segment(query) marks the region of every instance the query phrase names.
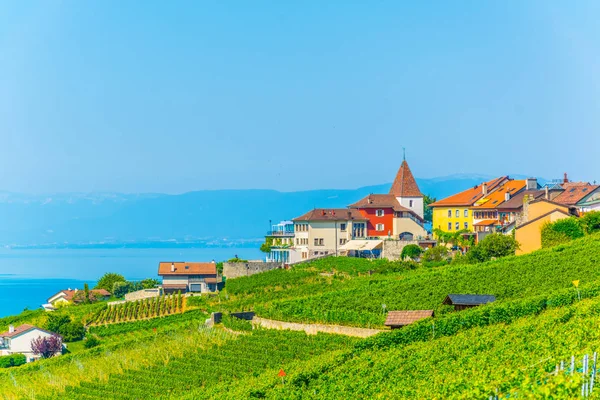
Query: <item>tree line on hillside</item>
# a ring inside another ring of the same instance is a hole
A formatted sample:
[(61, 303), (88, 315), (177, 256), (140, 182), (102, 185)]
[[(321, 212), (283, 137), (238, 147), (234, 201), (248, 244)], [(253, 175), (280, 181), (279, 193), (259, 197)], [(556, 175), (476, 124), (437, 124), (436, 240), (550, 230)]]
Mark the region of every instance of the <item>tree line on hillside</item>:
[(542, 248), (551, 247), (566, 243), (584, 236), (600, 232), (600, 211), (587, 212), (580, 218), (574, 217), (570, 217), (553, 222), (549, 222), (543, 225), (541, 233)]

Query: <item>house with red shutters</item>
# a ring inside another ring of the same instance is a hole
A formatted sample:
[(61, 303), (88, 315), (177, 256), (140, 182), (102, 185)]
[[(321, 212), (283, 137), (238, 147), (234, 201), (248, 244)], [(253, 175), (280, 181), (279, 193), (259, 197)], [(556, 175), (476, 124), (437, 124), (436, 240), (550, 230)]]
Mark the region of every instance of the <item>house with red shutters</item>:
[(385, 194), (371, 194), (348, 207), (358, 210), (363, 217), (367, 219), (367, 236), (374, 238), (392, 238), (398, 240), (412, 240), (423, 239), (427, 237), (427, 232), (424, 227), (424, 221), (423, 196), (411, 171), (406, 160), (403, 160), (389, 193)]

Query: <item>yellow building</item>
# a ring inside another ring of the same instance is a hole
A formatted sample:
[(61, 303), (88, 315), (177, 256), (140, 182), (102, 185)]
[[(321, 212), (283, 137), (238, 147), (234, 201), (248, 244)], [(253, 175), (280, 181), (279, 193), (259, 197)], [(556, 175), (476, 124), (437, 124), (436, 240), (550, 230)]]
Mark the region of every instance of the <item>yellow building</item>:
[(503, 176), (481, 184), (454, 195), (438, 201), (429, 205), (433, 210), (433, 219), (432, 228), (441, 230), (447, 232), (454, 232), (462, 230), (473, 231), (473, 213), (471, 209), (482, 197), (486, 196), (504, 183), (509, 180), (508, 176)]
[(541, 230), (545, 223), (554, 222), (558, 220), (571, 217), (568, 206), (545, 199), (539, 199), (526, 204), (525, 202), (523, 211), (526, 221), (517, 227), (515, 231), (515, 238), (520, 245), (520, 249), (516, 251), (516, 255), (529, 253), (542, 248), (541, 239)]

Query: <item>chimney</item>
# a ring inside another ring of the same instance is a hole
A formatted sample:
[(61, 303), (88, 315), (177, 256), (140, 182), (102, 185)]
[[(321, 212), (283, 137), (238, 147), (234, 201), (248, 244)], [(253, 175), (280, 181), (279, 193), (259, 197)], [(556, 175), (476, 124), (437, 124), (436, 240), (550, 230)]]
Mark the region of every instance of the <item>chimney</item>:
[(482, 193), (485, 197), (488, 194), (488, 190), (487, 183), (483, 182), (485, 183), (482, 183)]
[(569, 181), (567, 173), (565, 172), (564, 174), (563, 183), (568, 183)]
[(545, 186), (545, 198), (546, 200), (550, 200), (549, 195), (549, 190), (548, 186)]
[(526, 190), (536, 190), (537, 188), (537, 179), (535, 178), (527, 178), (526, 183)]
[(368, 204), (372, 204), (372, 202), (371, 195), (369, 195), (367, 200)]
[(508, 193), (505, 193), (505, 201), (509, 201), (511, 197), (510, 193), (506, 192)]
[(14, 325), (9, 325), (9, 331), (7, 332), (11, 333), (14, 333), (15, 330)]
[(335, 216), (335, 210), (332, 210), (332, 216)]
[(175, 266), (173, 262), (171, 265), (171, 272), (175, 272)]

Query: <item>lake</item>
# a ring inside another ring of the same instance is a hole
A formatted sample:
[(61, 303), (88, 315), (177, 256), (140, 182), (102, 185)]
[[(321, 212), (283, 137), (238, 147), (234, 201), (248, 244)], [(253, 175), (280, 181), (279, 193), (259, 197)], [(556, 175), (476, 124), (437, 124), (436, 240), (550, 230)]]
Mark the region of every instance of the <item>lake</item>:
[(238, 255), (241, 259), (261, 259), (263, 256), (257, 248), (222, 248), (128, 249), (62, 249), (26, 250), (0, 249), (0, 317), (17, 314), (27, 308), (32, 309), (39, 308), (48, 298), (62, 289), (75, 288), (82, 288), (86, 282), (92, 287), (105, 272), (115, 272), (121, 274), (130, 280), (140, 280), (146, 278), (158, 278), (157, 270), (159, 261), (222, 261)]

